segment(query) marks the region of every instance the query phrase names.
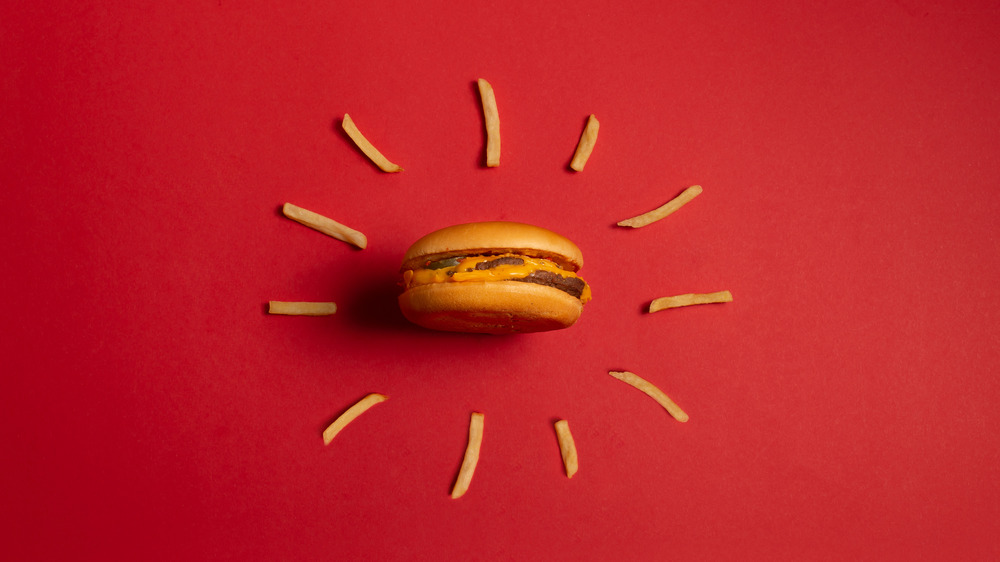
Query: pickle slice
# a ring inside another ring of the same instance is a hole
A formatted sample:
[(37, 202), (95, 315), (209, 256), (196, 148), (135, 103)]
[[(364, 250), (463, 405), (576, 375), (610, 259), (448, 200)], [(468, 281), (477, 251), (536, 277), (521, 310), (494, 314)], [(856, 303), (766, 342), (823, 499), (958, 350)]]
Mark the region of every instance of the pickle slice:
[(458, 265), (464, 257), (455, 257), (451, 258), (448, 258), (431, 262), (427, 264), (426, 269), (441, 269), (450, 267), (454, 267)]

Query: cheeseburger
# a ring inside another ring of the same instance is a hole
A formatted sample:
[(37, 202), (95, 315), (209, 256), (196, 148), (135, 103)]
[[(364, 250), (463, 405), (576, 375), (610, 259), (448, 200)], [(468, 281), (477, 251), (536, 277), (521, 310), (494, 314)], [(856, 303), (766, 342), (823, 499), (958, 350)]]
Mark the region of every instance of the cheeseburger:
[(576, 245), (565, 237), (540, 227), (514, 222), (479, 222), (451, 226), (428, 234), (413, 244), (406, 253), (401, 267), (403, 292), (399, 297), (400, 310), (408, 320), (423, 327), (437, 330), (499, 334), (553, 330), (569, 327), (579, 318), (584, 304), (591, 299), (591, 288), (575, 272), (583, 266), (582, 253)]

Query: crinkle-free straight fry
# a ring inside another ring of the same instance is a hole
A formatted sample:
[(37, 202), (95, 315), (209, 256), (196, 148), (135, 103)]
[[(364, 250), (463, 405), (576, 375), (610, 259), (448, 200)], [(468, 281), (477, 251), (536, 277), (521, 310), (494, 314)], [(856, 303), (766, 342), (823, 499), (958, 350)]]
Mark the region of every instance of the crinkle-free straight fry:
[(481, 98), (484, 115), (484, 122), (487, 136), (486, 155), (486, 163), (487, 167), (499, 167), (500, 159), (501, 145), (498, 110), (494, 92), (491, 84), (484, 79), (480, 78), (477, 83)]
[(330, 302), (299, 302), (277, 301), (269, 301), (269, 306), (268, 310), (269, 314), (286, 315), (325, 316), (335, 314), (337, 309), (336, 303)]
[(586, 126), (580, 138), (575, 152), (570, 164), (570, 168), (578, 172), (582, 171), (592, 152), (598, 138), (599, 122), (595, 115), (591, 114), (588, 119)]
[(655, 299), (650, 303), (649, 312), (651, 313), (666, 309), (702, 304), (721, 303), (732, 302), (733, 298), (729, 290), (711, 293), (697, 294), (692, 293), (668, 297), (663, 297)]
[(697, 184), (686, 189), (676, 197), (667, 203), (658, 208), (635, 217), (618, 222), (618, 226), (637, 228), (645, 226), (662, 219), (673, 213), (692, 200), (703, 191), (702, 187)]
[(562, 459), (567, 477), (570, 478), (578, 471), (578, 456), (574, 440), (570, 431), (568, 421), (564, 420), (557, 420), (554, 425)]
[(376, 393), (371, 393), (366, 396), (349, 408), (324, 430), (322, 435), (325, 445), (329, 445), (339, 432), (356, 418), (376, 404), (386, 401), (388, 396)]
[(673, 417), (680, 422), (688, 422), (689, 416), (660, 389), (648, 381), (631, 372), (625, 371), (609, 371), (610, 375), (640, 390), (652, 398), (657, 402)]
[(337, 239), (351, 244), (361, 249), (365, 248), (368, 240), (364, 234), (326, 217), (289, 203), (285, 203), (282, 210), (284, 215), (288, 218)]
[(342, 122), (343, 129), (365, 155), (383, 171), (390, 173), (399, 172), (404, 169), (399, 166), (391, 162), (378, 150), (373, 146), (359, 130), (349, 115), (345, 113)]
[(469, 432), (468, 443), (460, 470), (453, 487), (451, 498), (456, 499), (465, 494), (470, 485), (478, 462), (483, 434), (484, 420), (484, 414), (477, 412), (473, 412), (470, 417)]

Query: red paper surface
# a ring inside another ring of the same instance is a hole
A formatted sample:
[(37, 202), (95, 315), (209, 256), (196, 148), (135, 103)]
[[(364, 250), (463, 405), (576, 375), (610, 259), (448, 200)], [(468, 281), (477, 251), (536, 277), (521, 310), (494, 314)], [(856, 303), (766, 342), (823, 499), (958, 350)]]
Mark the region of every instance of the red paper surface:
[[(222, 0), (141, 5), (125, 2), (8, 3), (1, 14), (0, 258), (5, 306), (0, 318), (1, 549), (8, 560), (245, 560), (721, 560), (985, 560), (999, 557), (998, 306), (993, 286), (1000, 275), (996, 218), (1000, 209), (1000, 6), (995, 2), (870, 2), (841, 7), (807, 3), (473, 2), (256, 3)], [(576, 326), (562, 332), (505, 337), (434, 333), (409, 326), (395, 307), (397, 268), (409, 243), (435, 228), (480, 219), (536, 223), (568, 236), (582, 248), (594, 297)], [(286, 200), (364, 231), (370, 246), (361, 251), (281, 217)], [(475, 79), (491, 81), (499, 104), (503, 149), (500, 168), (483, 168), (484, 131)], [(451, 500), (473, 410), (485, 413), (483, 451), (470, 491)], [(691, 415), (682, 425), (646, 396), (607, 375), (610, 369), (628, 369), (657, 384)], [(705, 192), (675, 214), (641, 230), (619, 228), (614, 223), (659, 206), (694, 183)], [(381, 174), (338, 128), (345, 113), (403, 173)], [(734, 302), (644, 313), (655, 297), (730, 289)], [(320, 433), (332, 419), (370, 391), (389, 395), (324, 447)], [(325, 318), (268, 316), (267, 300), (336, 301), (340, 311)], [(596, 149), (582, 174), (566, 169), (588, 114), (602, 122)], [(579, 451), (580, 472), (565, 478), (552, 425), (568, 419)]]

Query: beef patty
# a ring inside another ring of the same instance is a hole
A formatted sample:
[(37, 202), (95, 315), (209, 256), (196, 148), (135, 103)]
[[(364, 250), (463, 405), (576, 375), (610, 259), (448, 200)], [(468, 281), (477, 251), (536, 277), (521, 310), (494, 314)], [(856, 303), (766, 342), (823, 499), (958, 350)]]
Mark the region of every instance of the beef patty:
[[(555, 288), (565, 292), (576, 298), (580, 298), (586, 284), (582, 279), (575, 277), (566, 277), (548, 271), (538, 270), (523, 278), (510, 279), (514, 281), (525, 282), (543, 285)], [(485, 270), (504, 265), (523, 265), (524, 261), (521, 257), (503, 256), (495, 259), (480, 262), (475, 266), (476, 270)]]
[(526, 282), (549, 286), (563, 291), (576, 298), (580, 298), (585, 287), (586, 283), (581, 279), (577, 277), (564, 277), (558, 274), (546, 271), (538, 270), (525, 277), (521, 278), (513, 279), (513, 281)]

